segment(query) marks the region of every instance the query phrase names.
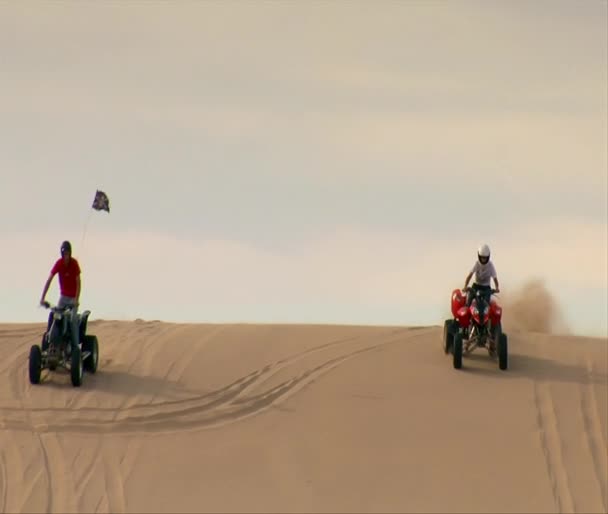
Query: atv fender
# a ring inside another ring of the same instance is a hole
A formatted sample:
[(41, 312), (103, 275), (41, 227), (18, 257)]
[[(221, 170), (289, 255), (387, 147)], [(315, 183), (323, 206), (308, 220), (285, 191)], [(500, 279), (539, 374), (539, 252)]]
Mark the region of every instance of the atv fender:
[(90, 310), (85, 310), (80, 314), (79, 327), (79, 339), (82, 343), (84, 340), (86, 333), (88, 318), (91, 312)]

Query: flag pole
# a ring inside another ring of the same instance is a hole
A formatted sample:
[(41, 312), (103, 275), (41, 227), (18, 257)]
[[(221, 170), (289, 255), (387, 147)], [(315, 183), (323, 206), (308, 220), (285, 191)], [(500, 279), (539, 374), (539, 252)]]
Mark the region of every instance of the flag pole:
[(90, 219), (95, 211), (104, 210), (110, 212), (109, 204), (109, 200), (106, 194), (102, 191), (96, 189), (95, 197), (93, 203), (90, 207), (90, 210), (83, 229), (81, 244), (81, 250), (84, 254), (84, 248), (86, 233)]
[(81, 252), (83, 252), (86, 233), (90, 219), (91, 219), (93, 212), (91, 209), (88, 215), (84, 225), (82, 236), (81, 245)]

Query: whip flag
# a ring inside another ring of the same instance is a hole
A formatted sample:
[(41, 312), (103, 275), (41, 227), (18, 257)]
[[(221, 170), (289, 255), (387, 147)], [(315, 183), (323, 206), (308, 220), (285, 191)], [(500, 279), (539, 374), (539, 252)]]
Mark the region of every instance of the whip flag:
[(92, 208), (98, 211), (102, 211), (102, 210), (106, 211), (110, 214), (110, 208), (109, 199), (106, 193), (97, 189), (95, 196), (92, 206)]
[(96, 190), (95, 196), (91, 207), (93, 210), (91, 210), (89, 215), (86, 220), (83, 230), (82, 241), (82, 248), (84, 248), (84, 244), (88, 225), (94, 210), (96, 211), (105, 211), (110, 213), (110, 203), (108, 195), (104, 191)]

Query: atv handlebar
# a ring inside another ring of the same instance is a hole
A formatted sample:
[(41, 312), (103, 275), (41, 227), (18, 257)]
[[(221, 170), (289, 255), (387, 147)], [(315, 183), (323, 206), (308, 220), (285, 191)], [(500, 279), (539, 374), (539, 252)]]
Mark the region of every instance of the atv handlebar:
[(42, 301), (40, 305), (55, 312), (61, 312), (66, 311), (73, 310), (74, 306), (70, 305), (67, 305), (63, 307), (54, 306), (52, 305), (47, 301), (43, 302)]
[[(499, 291), (496, 289), (490, 289), (488, 292), (492, 295), (497, 294)], [(472, 291), (472, 287), (465, 287), (467, 288), (463, 288), (462, 291), (464, 293), (468, 293), (471, 289)], [(479, 292), (485, 292), (487, 291), (481, 290), (476, 291)]]

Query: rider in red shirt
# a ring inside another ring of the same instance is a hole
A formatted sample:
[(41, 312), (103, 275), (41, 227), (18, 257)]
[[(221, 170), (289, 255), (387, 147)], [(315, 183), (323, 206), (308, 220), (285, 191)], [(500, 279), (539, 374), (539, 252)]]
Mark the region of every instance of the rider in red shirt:
[[(61, 253), (62, 257), (56, 261), (45, 284), (40, 302), (41, 305), (45, 305), (45, 298), (55, 274), (59, 275), (60, 293), (58, 307), (72, 306), (72, 334), (73, 344), (78, 345), (79, 341), (78, 334), (78, 318), (77, 313), (81, 288), (81, 283), (80, 276), (81, 272), (79, 264), (77, 260), (71, 256), (72, 250), (71, 245), (69, 241), (64, 241), (61, 246)], [(49, 325), (47, 331), (50, 327), (52, 317), (49, 317)]]

